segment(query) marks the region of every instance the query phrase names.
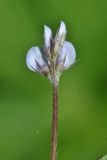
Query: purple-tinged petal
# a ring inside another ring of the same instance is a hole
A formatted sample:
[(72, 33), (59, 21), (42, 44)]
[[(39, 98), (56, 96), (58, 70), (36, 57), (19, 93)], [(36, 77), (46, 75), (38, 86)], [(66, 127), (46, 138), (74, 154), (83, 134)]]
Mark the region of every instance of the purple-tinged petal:
[(69, 68), (75, 61), (76, 57), (76, 52), (74, 46), (73, 47), (72, 43), (65, 41), (61, 49), (60, 50), (59, 55), (57, 61), (57, 63), (61, 62), (62, 63), (63, 61), (64, 70)]
[(66, 26), (64, 22), (62, 20), (59, 28), (55, 37), (55, 41), (54, 44), (55, 42), (54, 47), (54, 52), (57, 53), (58, 53), (58, 52), (62, 46), (65, 40), (67, 31), (66, 30)]
[(41, 74), (41, 69), (45, 66), (47, 66), (47, 64), (45, 60), (44, 61), (43, 56), (41, 50), (37, 47), (33, 47), (30, 49), (29, 50), (26, 57), (26, 62), (27, 66), (30, 70), (40, 72)]
[(51, 29), (47, 26), (45, 24), (44, 29), (44, 41), (46, 50), (50, 51), (51, 47), (51, 45), (52, 33)]

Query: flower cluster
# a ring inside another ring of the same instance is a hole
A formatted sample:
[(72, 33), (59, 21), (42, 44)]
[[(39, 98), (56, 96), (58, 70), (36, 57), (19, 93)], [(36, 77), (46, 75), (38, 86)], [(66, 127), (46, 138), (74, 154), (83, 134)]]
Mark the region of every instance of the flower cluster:
[(28, 52), (26, 58), (26, 63), (29, 69), (30, 69), (35, 72), (37, 72), (45, 76), (53, 82), (55, 79), (58, 83), (61, 73), (65, 70), (68, 69), (71, 65), (75, 63), (76, 55), (75, 49), (71, 42), (65, 41), (67, 30), (64, 22), (61, 22), (60, 26), (56, 34), (55, 38), (53, 38), (51, 29), (47, 26), (45, 24), (44, 29), (44, 44), (43, 48), (36, 47), (32, 47)]

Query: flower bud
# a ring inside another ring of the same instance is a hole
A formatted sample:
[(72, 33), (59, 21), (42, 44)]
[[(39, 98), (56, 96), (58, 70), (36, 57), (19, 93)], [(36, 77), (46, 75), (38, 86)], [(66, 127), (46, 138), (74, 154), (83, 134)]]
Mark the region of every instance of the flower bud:
[(51, 29), (47, 26), (45, 24), (44, 29), (44, 42), (45, 46), (46, 54), (50, 54), (51, 47), (52, 33)]
[(60, 27), (57, 32), (55, 39), (54, 52), (57, 54), (59, 50), (62, 46), (65, 40), (66, 36), (66, 31), (67, 33), (65, 24), (62, 20), (60, 26)]

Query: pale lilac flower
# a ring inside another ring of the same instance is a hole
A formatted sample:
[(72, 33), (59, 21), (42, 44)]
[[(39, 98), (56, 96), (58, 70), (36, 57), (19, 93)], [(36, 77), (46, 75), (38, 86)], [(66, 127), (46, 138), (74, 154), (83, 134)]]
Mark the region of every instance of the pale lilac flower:
[(69, 68), (75, 61), (76, 57), (76, 56), (75, 52), (76, 54), (74, 46), (73, 47), (72, 43), (65, 41), (61, 49), (60, 49), (57, 61), (57, 63), (63, 62), (63, 64), (64, 70)]
[(40, 74), (45, 76), (52, 82), (53, 90), (53, 105), (52, 124), (52, 131), (51, 136), (52, 134), (51, 145), (51, 160), (56, 160), (57, 154), (57, 145), (58, 139), (57, 141), (58, 135), (58, 84), (60, 76), (64, 70), (68, 69), (70, 67), (75, 63), (76, 55), (75, 49), (72, 43), (65, 41), (67, 30), (66, 31), (66, 26), (64, 22), (61, 22), (60, 26), (56, 34), (55, 38), (53, 38), (51, 29), (47, 26), (45, 24), (44, 29), (44, 35), (43, 33), (44, 39), (44, 43), (42, 48), (36, 47), (38, 46), (33, 47), (30, 49), (29, 50), (26, 57), (26, 63), (28, 68), (33, 71), (36, 72), (40, 73)]
[(39, 72), (40, 74), (44, 75), (49, 79), (52, 81), (53, 81), (53, 73), (58, 82), (60, 76), (64, 69), (65, 70), (69, 68), (69, 67), (75, 63), (76, 55), (75, 49), (72, 43), (65, 41), (67, 30), (66, 32), (66, 27), (64, 22), (61, 22), (60, 26), (56, 34), (55, 38), (52, 38), (52, 32), (50, 28), (45, 25), (44, 28), (44, 46), (42, 49), (38, 47), (32, 47), (28, 52), (26, 58), (26, 63), (29, 69), (30, 69), (35, 72)]

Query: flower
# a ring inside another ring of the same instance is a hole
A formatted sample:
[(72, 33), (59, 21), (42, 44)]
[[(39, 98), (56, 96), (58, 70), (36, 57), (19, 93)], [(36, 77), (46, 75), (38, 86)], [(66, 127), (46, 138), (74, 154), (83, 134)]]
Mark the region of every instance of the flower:
[(28, 52), (26, 58), (26, 63), (28, 68), (33, 71), (36, 72), (40, 73), (40, 74), (45, 76), (53, 82), (54, 80), (59, 81), (59, 78), (63, 71), (67, 69), (72, 65), (75, 63), (76, 55), (75, 49), (72, 43), (65, 41), (67, 31), (66, 28), (65, 24), (62, 20), (59, 28), (54, 39), (52, 36), (52, 32), (51, 29), (47, 26), (45, 24), (44, 29), (44, 44), (43, 48), (36, 47), (32, 47)]

